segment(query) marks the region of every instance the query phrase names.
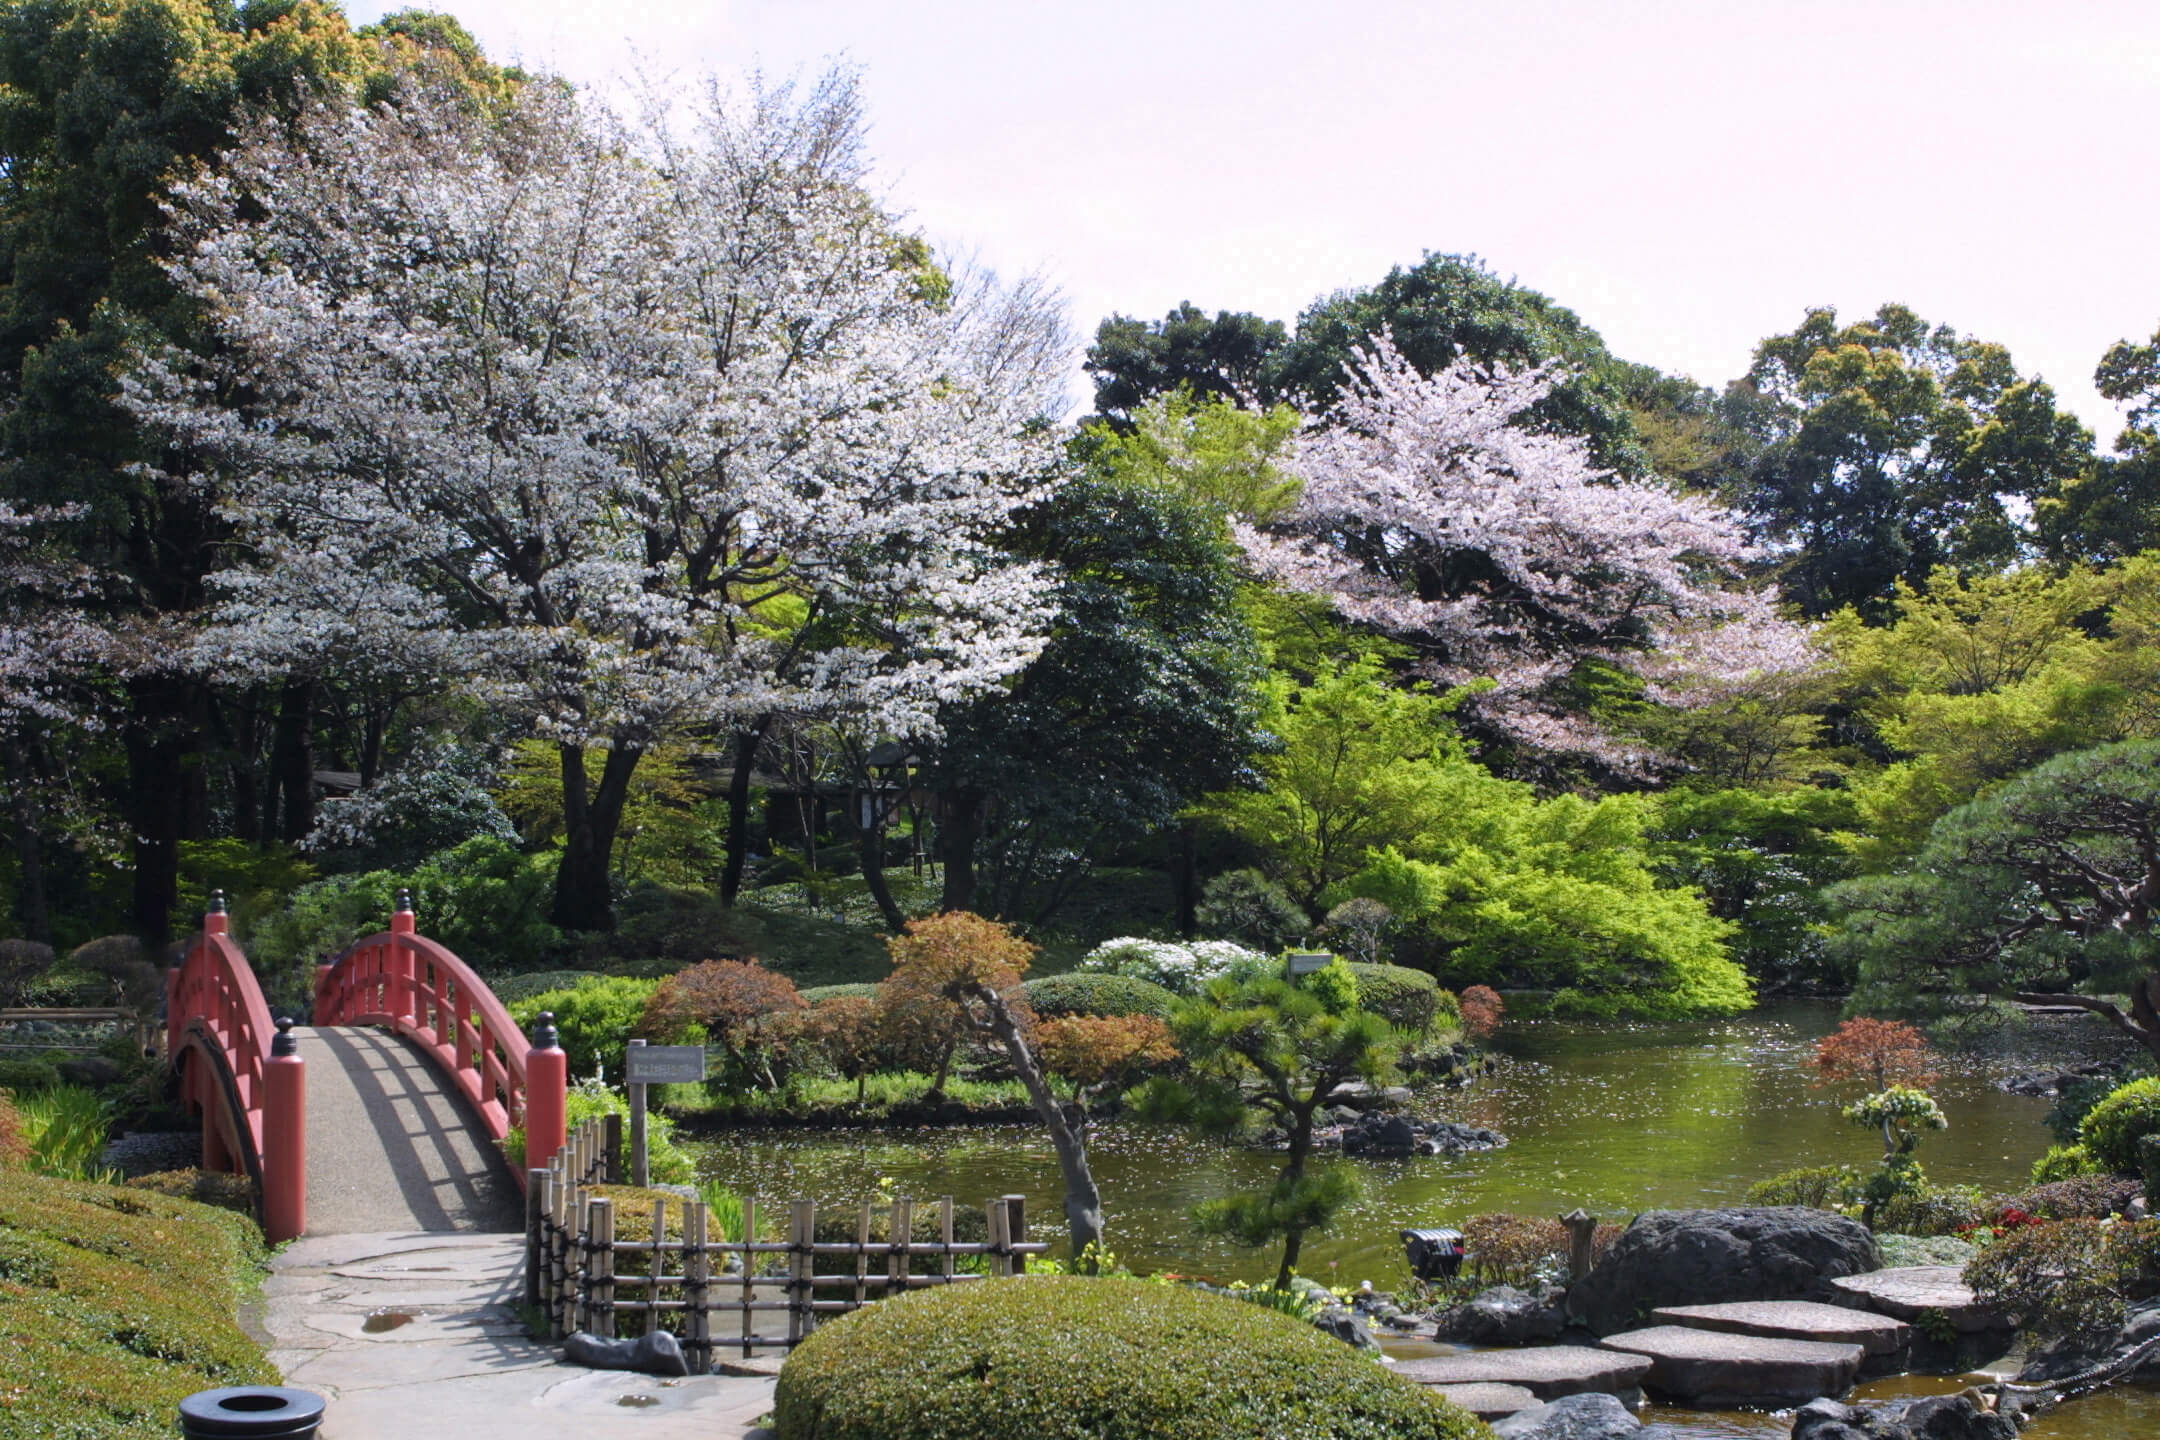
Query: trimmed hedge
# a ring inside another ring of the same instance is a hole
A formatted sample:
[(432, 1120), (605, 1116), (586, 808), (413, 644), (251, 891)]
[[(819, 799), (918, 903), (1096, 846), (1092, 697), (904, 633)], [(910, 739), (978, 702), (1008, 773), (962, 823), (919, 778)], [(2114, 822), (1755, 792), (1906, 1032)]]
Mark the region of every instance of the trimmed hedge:
[(1433, 976), (1426, 972), (1392, 964), (1350, 963), (1349, 968), (1357, 982), (1361, 1008), (1385, 1018), (1390, 1024), (1412, 1036), (1421, 1037), (1430, 1030), (1440, 1010), (1440, 988)]
[(855, 982), (815, 986), (798, 991), (798, 996), (808, 1004), (813, 1006), (826, 1000), (840, 998), (854, 998), (875, 999), (879, 990), (877, 983)]
[(2147, 1077), (2119, 1086), (2087, 1114), (2079, 1130), (2079, 1143), (2108, 1173), (2138, 1174), (2141, 1166), (2136, 1142), (2145, 1134), (2160, 1133), (2160, 1077)]
[(22, 1095), (39, 1090), (57, 1087), (60, 1082), (58, 1072), (53, 1063), (39, 1059), (0, 1059), (0, 1090)]
[(1074, 1015), (1119, 1017), (1144, 1014), (1167, 1022), (1178, 997), (1161, 985), (1139, 978), (1110, 974), (1078, 972), (1040, 977), (1027, 981), (1024, 986), (1030, 1005), (1043, 1019)]
[(508, 976), (488, 982), (490, 990), (506, 1005), (552, 991), (571, 991), (608, 978), (602, 972), (558, 969)]
[(777, 1384), (773, 1423), (780, 1440), (1233, 1440), (1292, 1435), (1317, 1440), (1473, 1440), (1491, 1433), (1468, 1414), (1294, 1317), (1225, 1297), (1131, 1279), (1035, 1276), (972, 1283), (911, 1294), (865, 1308), (817, 1330), (786, 1361)]
[(251, 1223), (232, 1213), (153, 1193), (0, 1171), (0, 1353), (7, 1356), (0, 1392), (0, 1434), (81, 1440), (169, 1440), (178, 1401), (197, 1391), (226, 1385), (279, 1383), (279, 1375), (235, 1321), (232, 1308), (260, 1253), (260, 1236)]

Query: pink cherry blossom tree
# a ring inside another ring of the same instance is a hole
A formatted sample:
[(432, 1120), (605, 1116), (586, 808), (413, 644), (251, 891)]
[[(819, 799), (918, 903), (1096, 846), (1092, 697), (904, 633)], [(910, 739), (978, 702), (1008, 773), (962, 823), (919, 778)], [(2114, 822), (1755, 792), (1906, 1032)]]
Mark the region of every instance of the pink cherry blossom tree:
[(809, 91), (707, 92), (685, 131), (653, 116), (635, 127), (549, 83), (530, 84), (497, 116), (414, 90), (376, 111), (319, 105), (290, 125), (249, 126), (218, 169), (175, 188), (173, 277), (207, 314), (219, 344), (209, 357), (155, 356), (130, 383), (130, 404), (173, 438), (222, 462), (226, 513), (249, 550), (221, 579), (225, 602), (211, 641), (277, 664), (331, 652), (420, 661), (559, 745), (567, 838), (553, 918), (570, 928), (608, 925), (608, 858), (638, 757), (667, 735), (726, 729), (773, 711), (866, 713), (897, 734), (931, 725), (937, 702), (997, 684), (1041, 646), (1044, 578), (993, 549), (986, 536), (1053, 473), (1043, 414), (1065, 336), (1053, 295), (942, 272), (868, 193), (855, 84), (836, 72)]
[(1808, 634), (1778, 618), (1771, 600), (1740, 585), (1749, 552), (1739, 520), (1722, 506), (1653, 481), (1629, 481), (1597, 467), (1581, 438), (1523, 428), (1514, 421), (1550, 393), (1560, 377), (1549, 367), (1521, 371), (1460, 362), (1429, 377), (1419, 373), (1383, 334), (1358, 357), (1329, 422), (1306, 433), (1288, 467), (1303, 485), (1296, 506), (1276, 524), (1240, 527), (1239, 538), (1262, 575), (1287, 588), (1326, 596), (1340, 614), (1413, 646), (1426, 676), (1447, 683), (1492, 682), (1470, 701), (1470, 712), (1513, 740), (1537, 749), (1585, 752), (1621, 769), (1645, 769), (1653, 757), (1552, 702), (1553, 685), (1593, 659), (1645, 677), (1665, 703), (1688, 705), (1746, 677), (1814, 664)]

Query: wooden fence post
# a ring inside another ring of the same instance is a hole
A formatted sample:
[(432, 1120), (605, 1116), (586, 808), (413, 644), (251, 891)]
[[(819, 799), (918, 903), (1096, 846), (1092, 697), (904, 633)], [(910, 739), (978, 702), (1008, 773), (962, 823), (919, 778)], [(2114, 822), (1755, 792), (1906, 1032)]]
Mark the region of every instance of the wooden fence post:
[(988, 1274), (994, 1278), (1005, 1278), (1011, 1274), (1011, 1258), (1008, 1213), (1004, 1200), (1000, 1198), (989, 1201), (985, 1208), (988, 1229), (986, 1250)]
[(603, 1338), (615, 1338), (617, 1330), (614, 1306), (616, 1297), (614, 1240), (615, 1228), (612, 1201), (596, 1197), (588, 1202), (588, 1254), (591, 1259), (586, 1304), (592, 1316), (590, 1332)]
[(788, 1337), (791, 1348), (815, 1328), (814, 1314), (809, 1308), (814, 1288), (811, 1282), (814, 1273), (815, 1201), (797, 1200), (792, 1204), (789, 1247), (788, 1320)]
[[(1027, 1242), (1026, 1197), (1021, 1194), (1009, 1194), (1001, 1197), (1006, 1210), (1007, 1220), (1007, 1239), (1009, 1244), (1016, 1247)], [(1026, 1274), (1027, 1258), (1015, 1250), (1011, 1273)]]
[(744, 1358), (750, 1358), (753, 1349), (748, 1338), (755, 1333), (754, 1284), (758, 1258), (753, 1249), (756, 1238), (756, 1197), (752, 1195), (743, 1197), (742, 1265), (741, 1278), (740, 1317), (743, 1340), (742, 1351)]
[(541, 1305), (544, 1290), (543, 1271), (543, 1246), (546, 1223), (546, 1193), (550, 1180), (550, 1170), (527, 1165), (525, 1190), (526, 1210), (525, 1224), (526, 1232), (524, 1286), (524, 1302), (530, 1309)]
[(712, 1359), (708, 1287), (711, 1270), (708, 1249), (708, 1217), (706, 1205), (700, 1201), (686, 1203), (683, 1233), (683, 1285), (686, 1308), (686, 1347), (693, 1375), (710, 1373)]
[(905, 1294), (908, 1288), (913, 1228), (913, 1201), (903, 1197), (894, 1199), (888, 1256), (888, 1275), (887, 1298)]
[(604, 1174), (608, 1183), (619, 1184), (624, 1183), (625, 1171), (622, 1154), (622, 1116), (611, 1112), (602, 1117), (602, 1131), (601, 1146), (604, 1159)]

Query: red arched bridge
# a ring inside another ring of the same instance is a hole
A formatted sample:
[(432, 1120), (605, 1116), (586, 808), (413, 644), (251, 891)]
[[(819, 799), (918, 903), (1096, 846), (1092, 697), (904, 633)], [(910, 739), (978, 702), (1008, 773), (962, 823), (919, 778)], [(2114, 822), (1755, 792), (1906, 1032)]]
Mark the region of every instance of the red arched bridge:
[(550, 1156), (564, 1143), (567, 1064), (550, 1027), (528, 1040), (484, 982), (448, 948), (417, 933), (409, 899), (402, 895), (388, 931), (362, 939), (316, 975), (311, 1025), (273, 1019), (255, 974), (230, 936), (222, 899), (215, 900), (199, 937), (168, 976), (168, 1053), (183, 1098), (203, 1119), (203, 1168), (253, 1176), (268, 1237), (275, 1243), (307, 1233), (412, 1230), (515, 1230), (523, 1224), (522, 1172), (508, 1167), (498, 1144), (513, 1127), (525, 1127), (529, 1155)]

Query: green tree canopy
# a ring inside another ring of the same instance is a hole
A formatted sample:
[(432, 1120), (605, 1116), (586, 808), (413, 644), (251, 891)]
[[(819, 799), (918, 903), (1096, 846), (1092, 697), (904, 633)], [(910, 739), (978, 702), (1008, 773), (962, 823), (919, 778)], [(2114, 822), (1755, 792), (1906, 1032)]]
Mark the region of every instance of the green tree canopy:
[(1760, 444), (1742, 502), (1772, 541), (1791, 552), (1783, 575), (1788, 596), (1813, 615), (1851, 605), (1874, 617), (1886, 608), (1900, 579), (1919, 585), (1943, 564), (1968, 572), (2002, 567), (2023, 553), (2030, 542), (2019, 510), (2075, 481), (2090, 463), (2092, 436), (2041, 380), (2018, 373), (2005, 347), (1928, 324), (1904, 306), (1889, 304), (1870, 318), (1841, 326), (1833, 308), (1813, 309), (1794, 331), (1761, 341), (1749, 372), (1731, 386), (1727, 404)]
[(2014, 996), (2027, 1002), (2074, 1005), (2098, 1012), (2160, 1059), (2160, 758), (2160, 741), (2138, 739), (2058, 756), (1937, 820), (1921, 852), (1899, 873), (1850, 881), (1831, 892), (1840, 917), (1833, 943), (1855, 963), (1863, 983), (1855, 1000), (1868, 1008), (1920, 1013), (1953, 1009), (1981, 996)]
[(1269, 364), (1287, 340), (1283, 324), (1248, 313), (1219, 312), (1212, 319), (1188, 301), (1180, 304), (1160, 321), (1145, 321), (1116, 313), (1101, 322), (1084, 362), (1094, 380), (1097, 415), (1121, 430), (1130, 428), (1140, 407), (1153, 399), (1182, 391), (1194, 398), (1269, 405), (1279, 398)]

